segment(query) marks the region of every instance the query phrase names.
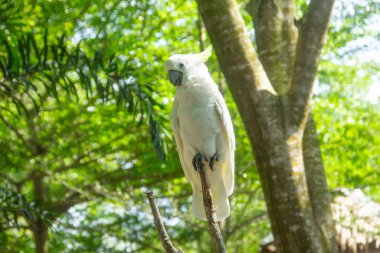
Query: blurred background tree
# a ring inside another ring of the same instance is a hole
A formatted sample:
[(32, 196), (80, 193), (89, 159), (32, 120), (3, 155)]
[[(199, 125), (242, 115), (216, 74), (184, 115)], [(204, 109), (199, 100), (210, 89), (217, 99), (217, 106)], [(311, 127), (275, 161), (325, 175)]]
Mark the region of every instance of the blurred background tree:
[[(186, 252), (211, 252), (206, 225), (193, 218), (190, 212), (191, 190), (180, 167), (171, 132), (169, 120), (174, 88), (167, 82), (163, 62), (172, 53), (198, 52), (203, 42), (196, 2), (138, 1), (12, 1), (2, 0), (0, 6), (0, 111), (0, 201), (0, 252), (139, 252), (161, 252), (161, 245), (156, 235), (144, 191), (153, 190), (158, 197), (158, 202), (173, 241)], [(380, 130), (379, 75), (378, 47), (379, 39), (379, 1), (337, 1), (328, 38), (322, 57), (314, 102), (314, 112), (329, 184), (333, 187), (361, 188), (366, 194), (379, 201), (380, 140), (378, 134)], [(270, 231), (263, 194), (245, 130), (230, 93), (226, 90), (225, 97), (231, 112), (238, 143), (236, 158), (236, 189), (231, 199), (232, 215), (223, 226), (228, 249), (232, 252), (256, 252), (260, 242)], [(214, 57), (208, 64), (215, 81), (225, 88), (224, 80)], [(241, 1), (240, 8), (247, 25), (253, 23), (245, 10), (247, 2)], [(250, 34), (254, 36), (254, 29), (250, 26)]]

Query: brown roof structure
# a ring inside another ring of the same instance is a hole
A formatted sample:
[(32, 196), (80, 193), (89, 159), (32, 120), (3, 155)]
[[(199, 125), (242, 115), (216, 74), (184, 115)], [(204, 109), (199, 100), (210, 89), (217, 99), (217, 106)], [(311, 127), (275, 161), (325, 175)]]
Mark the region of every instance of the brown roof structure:
[[(336, 226), (337, 239), (339, 247), (339, 253), (380, 253), (380, 204), (373, 201), (368, 197), (359, 189), (350, 190), (346, 189), (339, 189), (333, 200), (331, 207)], [(277, 252), (272, 235), (268, 235), (261, 243), (260, 253), (275, 253)]]

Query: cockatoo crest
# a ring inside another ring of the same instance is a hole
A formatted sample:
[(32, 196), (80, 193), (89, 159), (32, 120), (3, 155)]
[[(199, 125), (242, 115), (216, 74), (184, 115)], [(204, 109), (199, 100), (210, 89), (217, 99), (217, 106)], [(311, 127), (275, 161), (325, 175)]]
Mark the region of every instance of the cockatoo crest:
[(194, 55), (199, 58), (202, 62), (206, 62), (211, 55), (212, 53), (212, 47), (210, 46), (202, 52)]

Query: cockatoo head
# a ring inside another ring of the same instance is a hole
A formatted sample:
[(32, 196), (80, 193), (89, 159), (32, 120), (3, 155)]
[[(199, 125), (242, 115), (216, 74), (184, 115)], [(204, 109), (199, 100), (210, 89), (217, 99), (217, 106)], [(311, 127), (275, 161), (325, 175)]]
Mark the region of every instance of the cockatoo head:
[(211, 56), (211, 47), (209, 47), (204, 51), (197, 54), (177, 54), (170, 56), (166, 62), (165, 67), (168, 72), (170, 82), (174, 85), (178, 87), (185, 86), (190, 86), (198, 81), (210, 76), (207, 67), (204, 62)]

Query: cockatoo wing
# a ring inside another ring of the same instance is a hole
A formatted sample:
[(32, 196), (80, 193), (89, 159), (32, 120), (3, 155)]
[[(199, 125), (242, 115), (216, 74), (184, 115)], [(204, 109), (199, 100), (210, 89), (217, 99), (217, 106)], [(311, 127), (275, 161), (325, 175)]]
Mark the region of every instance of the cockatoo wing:
[(188, 168), (188, 167), (185, 160), (184, 150), (184, 146), (183, 141), (180, 135), (180, 126), (177, 113), (178, 113), (178, 100), (176, 99), (175, 98), (172, 110), (172, 128), (174, 133), (175, 141), (176, 143), (179, 156), (181, 165), (184, 171), (186, 177), (189, 182), (192, 182), (191, 178), (190, 171), (193, 168)]
[(219, 117), (222, 128), (222, 132), (225, 139), (229, 146), (226, 153), (226, 159), (228, 162), (228, 164), (222, 168), (222, 177), (226, 192), (229, 197), (232, 194), (234, 189), (234, 157), (235, 143), (235, 139), (232, 122), (228, 109), (222, 95), (217, 90), (215, 101), (215, 108), (217, 113)]

